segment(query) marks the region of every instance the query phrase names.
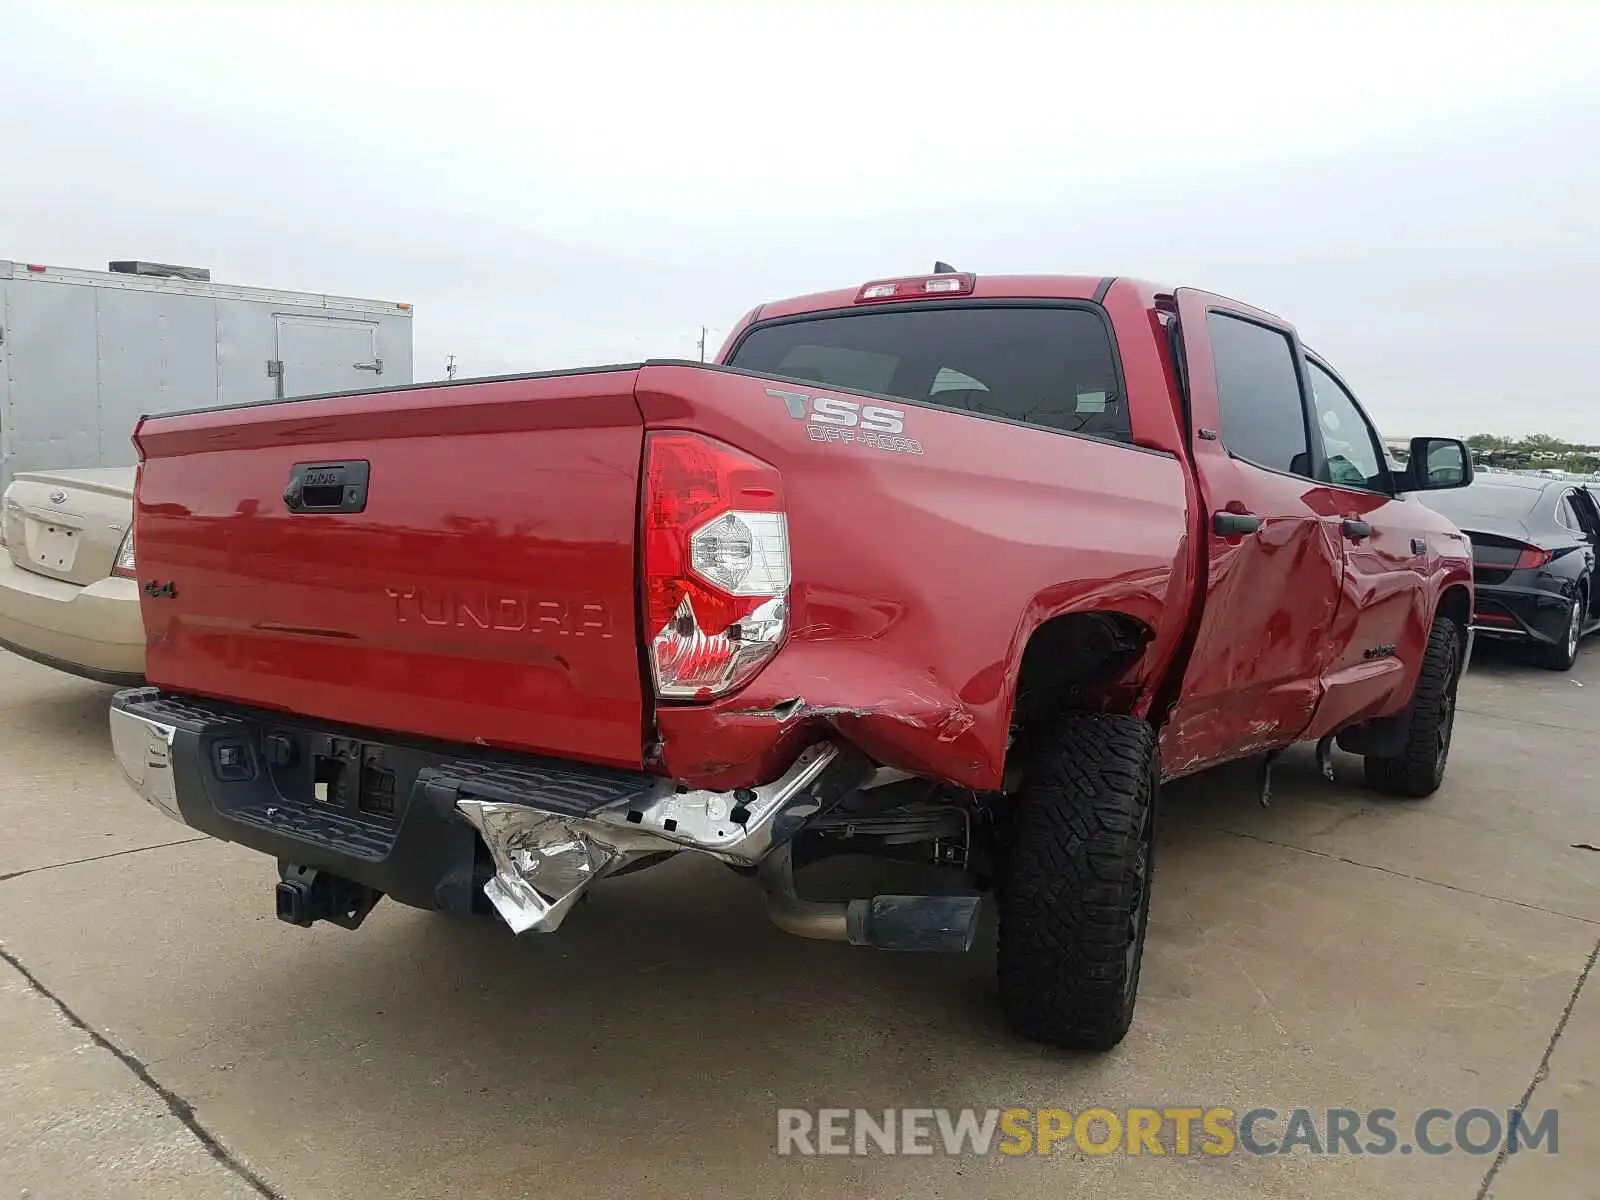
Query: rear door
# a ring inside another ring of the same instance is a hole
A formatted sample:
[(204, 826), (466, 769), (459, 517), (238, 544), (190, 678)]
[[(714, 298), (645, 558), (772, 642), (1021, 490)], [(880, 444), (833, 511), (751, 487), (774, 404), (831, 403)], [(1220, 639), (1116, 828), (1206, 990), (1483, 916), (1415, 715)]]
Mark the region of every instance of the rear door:
[(276, 377), (278, 398), (357, 390), (381, 385), (384, 365), (377, 352), (377, 322), (351, 319), (279, 314), (276, 318)]
[(1179, 699), (1161, 734), (1163, 771), (1173, 776), (1291, 742), (1309, 726), (1319, 697), (1321, 676), (1330, 659), (1328, 631), (1340, 606), (1344, 567), (1341, 543), (1315, 501), (1308, 413), (1295, 330), (1270, 315), (1207, 293), (1186, 289), (1177, 292), (1194, 459), (1205, 509), (1209, 569), (1204, 610)]

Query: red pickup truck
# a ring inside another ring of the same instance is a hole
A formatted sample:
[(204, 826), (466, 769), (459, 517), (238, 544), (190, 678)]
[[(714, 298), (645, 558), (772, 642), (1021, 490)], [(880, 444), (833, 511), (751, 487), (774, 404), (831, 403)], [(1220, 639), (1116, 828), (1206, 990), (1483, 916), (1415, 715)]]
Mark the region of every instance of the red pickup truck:
[[(1277, 317), (1216, 295), (1122, 278), (982, 277), (945, 270), (760, 306), (743, 319), (714, 364), (663, 362), (362, 392), (145, 418), (135, 434), (142, 461), (134, 536), (151, 687), (119, 692), (110, 715), (116, 753), (138, 792), (181, 822), (278, 858), (277, 915), (356, 927), (382, 896), (445, 912), (497, 911), (515, 931), (553, 931), (595, 881), (685, 852), (704, 853), (758, 879), (776, 923), (798, 934), (890, 949), (967, 949), (984, 892), (996, 897), (1000, 1003), (1015, 1030), (1051, 1044), (1105, 1049), (1130, 1027), (1145, 934), (1159, 783), (1217, 763), (1262, 755), (1262, 798), (1277, 754), (1301, 740), (1363, 754), (1368, 783), (1400, 797), (1432, 794), (1445, 773), (1457, 680), (1469, 657), (1472, 574), (1468, 542), (1409, 493), (1468, 484), (1472, 459), (1458, 440), (1418, 438), (1398, 471), (1347, 385)], [(947, 893), (820, 903), (796, 892), (797, 868), (839, 853), (908, 857), (966, 872)]]

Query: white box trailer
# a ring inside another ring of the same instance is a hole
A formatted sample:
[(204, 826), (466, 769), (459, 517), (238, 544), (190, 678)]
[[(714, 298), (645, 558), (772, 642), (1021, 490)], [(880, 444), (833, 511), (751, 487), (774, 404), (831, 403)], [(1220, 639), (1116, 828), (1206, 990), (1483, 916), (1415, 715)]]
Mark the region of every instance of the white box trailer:
[(411, 383), (412, 379), (412, 310), (408, 304), (211, 283), (205, 270), (139, 262), (115, 262), (109, 271), (79, 270), (0, 260), (0, 491), (17, 471), (131, 465), (136, 459), (130, 435), (141, 414)]

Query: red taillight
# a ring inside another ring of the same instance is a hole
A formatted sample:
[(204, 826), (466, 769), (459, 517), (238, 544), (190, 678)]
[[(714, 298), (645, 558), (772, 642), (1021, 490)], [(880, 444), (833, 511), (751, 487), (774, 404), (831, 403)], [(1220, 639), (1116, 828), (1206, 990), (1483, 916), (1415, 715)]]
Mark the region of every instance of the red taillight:
[(750, 679), (778, 649), (786, 630), (790, 564), (780, 476), (776, 468), (723, 443), (694, 433), (651, 433), (647, 439), (644, 508), (644, 577), (646, 633), (657, 696), (672, 699), (708, 699), (725, 693)]
[(975, 287), (975, 275), (968, 272), (927, 276), (920, 276), (870, 282), (863, 286), (856, 298), (856, 303), (902, 300), (971, 294)]
[(1523, 546), (1514, 565), (1514, 569), (1529, 569), (1542, 567), (1549, 563), (1553, 557), (1552, 551), (1534, 546)]

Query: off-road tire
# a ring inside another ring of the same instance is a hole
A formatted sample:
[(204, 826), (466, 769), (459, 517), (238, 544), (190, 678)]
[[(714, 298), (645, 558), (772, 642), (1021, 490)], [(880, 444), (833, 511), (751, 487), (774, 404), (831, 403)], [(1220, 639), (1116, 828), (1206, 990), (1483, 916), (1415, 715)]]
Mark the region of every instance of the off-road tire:
[(1408, 716), (1405, 740), (1401, 753), (1393, 757), (1365, 756), (1364, 771), (1367, 784), (1378, 791), (1402, 798), (1423, 798), (1433, 794), (1443, 782), (1452, 734), (1462, 649), (1456, 624), (1446, 617), (1437, 617), (1431, 630)]
[(1587, 610), (1587, 587), (1580, 586), (1569, 611), (1567, 629), (1561, 641), (1541, 646), (1538, 651), (1539, 663), (1549, 669), (1562, 672), (1571, 670), (1576, 661), (1579, 642), (1582, 636), (1582, 628)]
[(1148, 723), (1128, 716), (1081, 712), (1058, 720), (1027, 762), (1021, 790), (1009, 800), (1015, 807), (999, 890), (998, 991), (1007, 1024), (1027, 1038), (1064, 1048), (1103, 1052), (1120, 1042), (1131, 1025), (1148, 916), (1154, 827), (1159, 781), (1156, 733)]

